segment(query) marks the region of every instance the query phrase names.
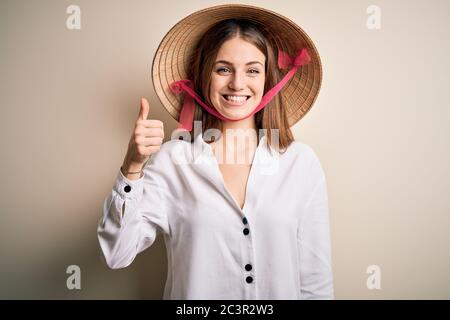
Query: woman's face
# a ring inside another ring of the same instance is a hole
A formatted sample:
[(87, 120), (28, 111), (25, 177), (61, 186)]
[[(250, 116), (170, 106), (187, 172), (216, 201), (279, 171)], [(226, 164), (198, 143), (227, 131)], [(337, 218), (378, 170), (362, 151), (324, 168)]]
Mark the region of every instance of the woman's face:
[(223, 43), (218, 52), (216, 60), (212, 70), (210, 92), (210, 98), (213, 105), (220, 114), (231, 119), (237, 119), (245, 117), (249, 114), (257, 107), (261, 100), (264, 93), (265, 75), (265, 56), (256, 46), (238, 37), (236, 37)]

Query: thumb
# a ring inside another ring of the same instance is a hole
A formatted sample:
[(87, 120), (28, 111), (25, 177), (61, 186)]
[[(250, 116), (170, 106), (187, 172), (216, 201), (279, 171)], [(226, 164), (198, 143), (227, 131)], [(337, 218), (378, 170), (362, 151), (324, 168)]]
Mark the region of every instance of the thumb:
[(138, 119), (144, 120), (148, 120), (147, 119), (149, 112), (149, 105), (148, 101), (144, 98), (141, 98), (140, 112), (139, 113)]

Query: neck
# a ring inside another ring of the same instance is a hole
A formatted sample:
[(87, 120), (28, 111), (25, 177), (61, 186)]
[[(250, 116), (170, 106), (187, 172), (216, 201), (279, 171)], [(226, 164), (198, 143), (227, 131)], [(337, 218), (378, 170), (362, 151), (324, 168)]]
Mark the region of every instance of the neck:
[(256, 123), (255, 121), (255, 117), (254, 115), (252, 116), (247, 118), (239, 121), (222, 121), (222, 134), (225, 138), (227, 134), (227, 130), (231, 130), (228, 133), (240, 131), (250, 131), (250, 129), (257, 131)]
[[(246, 164), (251, 163), (252, 158), (258, 144), (258, 131), (256, 126), (255, 117), (251, 115), (251, 117), (238, 121), (222, 121), (222, 136), (215, 142), (213, 147), (217, 156), (222, 156), (226, 163), (232, 164), (235, 163)], [(236, 160), (236, 157), (246, 160)], [(235, 159), (230, 161), (230, 159)]]

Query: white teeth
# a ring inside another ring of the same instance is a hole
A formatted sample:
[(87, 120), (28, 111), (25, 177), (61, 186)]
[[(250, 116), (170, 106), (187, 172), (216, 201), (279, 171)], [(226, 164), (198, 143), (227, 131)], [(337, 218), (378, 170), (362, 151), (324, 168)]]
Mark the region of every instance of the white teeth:
[(228, 100), (235, 102), (242, 102), (248, 99), (247, 98), (246, 96), (233, 96), (225, 95), (225, 98)]

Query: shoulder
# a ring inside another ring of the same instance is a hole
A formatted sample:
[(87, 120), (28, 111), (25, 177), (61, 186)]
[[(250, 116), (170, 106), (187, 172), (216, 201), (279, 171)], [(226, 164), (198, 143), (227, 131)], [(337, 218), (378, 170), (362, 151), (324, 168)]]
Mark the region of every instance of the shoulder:
[(175, 186), (174, 181), (177, 181), (178, 175), (175, 173), (181, 170), (185, 170), (186, 166), (180, 166), (187, 157), (187, 151), (190, 145), (191, 144), (180, 140), (170, 140), (162, 144), (159, 151), (151, 155), (149, 160), (144, 167), (145, 177), (146, 181), (158, 181), (157, 183), (161, 186), (166, 186), (167, 189), (169, 184), (173, 187)]
[(311, 174), (317, 176), (323, 176), (324, 174), (322, 165), (317, 152), (313, 147), (304, 142), (296, 140), (290, 144), (285, 153), (281, 157), (286, 159), (291, 167), (296, 167), (300, 166), (302, 169), (307, 170)]
[(175, 139), (166, 141), (162, 144), (160, 150), (152, 156), (151, 161), (153, 164), (162, 166), (167, 167), (171, 167), (184, 161), (189, 154), (191, 147), (191, 143), (182, 140)]
[(296, 158), (297, 160), (300, 158), (305, 161), (309, 162), (310, 161), (319, 161), (318, 155), (317, 154), (315, 150), (309, 145), (304, 142), (296, 140), (292, 142), (289, 146), (286, 151), (286, 155), (292, 158)]

